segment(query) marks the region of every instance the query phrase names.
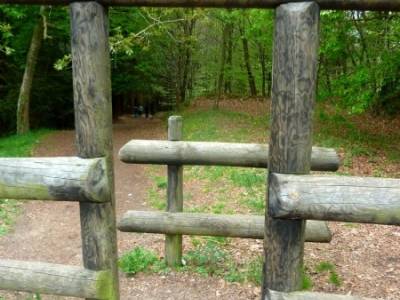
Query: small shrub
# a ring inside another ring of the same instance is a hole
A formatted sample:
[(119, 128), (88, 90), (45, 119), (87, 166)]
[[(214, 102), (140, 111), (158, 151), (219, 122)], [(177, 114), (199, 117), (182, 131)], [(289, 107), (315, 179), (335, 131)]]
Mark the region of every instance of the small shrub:
[(157, 262), (158, 258), (155, 253), (151, 251), (141, 247), (135, 247), (132, 251), (125, 254), (120, 258), (118, 264), (121, 270), (125, 273), (129, 275), (133, 275), (137, 273), (145, 270)]

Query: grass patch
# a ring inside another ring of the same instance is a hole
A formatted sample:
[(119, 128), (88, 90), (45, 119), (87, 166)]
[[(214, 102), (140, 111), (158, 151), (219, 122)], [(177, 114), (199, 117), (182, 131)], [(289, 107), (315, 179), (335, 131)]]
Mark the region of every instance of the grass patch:
[(20, 202), (15, 200), (5, 199), (0, 199), (0, 236), (7, 234), (12, 227), (15, 222), (15, 218), (18, 214), (20, 211)]
[(323, 261), (325, 262), (323, 262), (319, 263), (316, 267), (316, 271), (317, 273), (321, 273), (328, 272), (329, 274), (329, 282), (334, 285), (336, 286), (340, 286), (342, 283), (342, 281), (340, 277), (337, 273), (335, 269), (335, 267), (332, 263)]
[(218, 110), (208, 109), (210, 110), (203, 111), (187, 112), (183, 113), (183, 125), (184, 140), (209, 141), (242, 142), (260, 141), (265, 141), (268, 122), (267, 120), (268, 116), (260, 117), (256, 117), (243, 113), (234, 112), (226, 110)]
[(192, 238), (192, 242), (195, 247), (195, 249), (188, 252), (184, 257), (187, 265), (183, 268), (186, 270), (195, 272), (204, 276), (215, 276), (223, 278), (229, 282), (250, 282), (257, 285), (261, 285), (262, 279), (262, 267), (263, 259), (261, 256), (250, 259), (241, 264), (236, 263), (230, 253), (224, 248), (229, 243), (229, 239), (222, 237), (207, 237), (205, 238)]
[(44, 137), (52, 131), (45, 129), (40, 129), (42, 130), (32, 131), (22, 135), (14, 135), (6, 137), (0, 138), (0, 157), (22, 157), (31, 156), (33, 149), (40, 141)]
[(153, 187), (148, 190), (147, 200), (151, 207), (152, 207), (159, 210), (165, 210), (167, 205), (166, 200), (166, 194), (165, 190), (161, 190), (154, 187)]
[(302, 280), (301, 282), (302, 286), (302, 290), (311, 290), (313, 286), (313, 283), (311, 277), (309, 276), (304, 272), (303, 272), (301, 280)]

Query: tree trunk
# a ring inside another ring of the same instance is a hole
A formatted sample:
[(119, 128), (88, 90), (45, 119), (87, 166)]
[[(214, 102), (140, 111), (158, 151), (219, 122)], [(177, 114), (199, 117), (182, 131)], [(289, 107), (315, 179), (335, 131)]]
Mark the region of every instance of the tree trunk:
[[(33, 31), (30, 47), (27, 56), (26, 65), (24, 74), (21, 86), (18, 100), (17, 113), (17, 134), (23, 134), (29, 131), (30, 124), (29, 123), (29, 109), (31, 97), (31, 92), (33, 79), (35, 72), (36, 66), (38, 59), (43, 37), (43, 33), (44, 29), (42, 17), (39, 17), (38, 21)], [(45, 7), (41, 7), (40, 12), (43, 13)]]
[(255, 81), (252, 71), (250, 61), (250, 56), (249, 52), (248, 41), (245, 35), (244, 29), (244, 25), (242, 24), (243, 25), (239, 26), (243, 47), (244, 60), (247, 72), (249, 85), (250, 93), (251, 96), (253, 97), (257, 96), (257, 92), (256, 88)]
[(231, 84), (232, 78), (232, 63), (233, 43), (233, 38), (232, 40), (233, 34), (233, 24), (230, 22), (225, 25), (228, 27), (227, 38), (227, 57), (226, 61), (227, 67), (227, 72), (225, 80), (225, 86), (224, 93), (227, 94), (231, 94), (232, 92), (232, 82)]
[(262, 75), (262, 95), (264, 99), (266, 96), (266, 62), (265, 51), (265, 47), (260, 43), (258, 43), (259, 55), (259, 57)]
[(179, 101), (177, 101), (177, 106), (178, 110), (181, 109), (186, 100), (186, 94), (188, 87), (189, 78), (192, 61), (192, 46), (191, 37), (192, 37), (196, 20), (191, 13), (191, 16), (183, 22), (183, 30), (185, 42), (183, 47), (183, 51), (184, 55), (183, 62), (181, 68), (182, 75), (179, 84)]
[(226, 53), (227, 43), (227, 39), (229, 28), (227, 24), (224, 24), (223, 27), (222, 36), (221, 57), (219, 74), (218, 81), (218, 94), (214, 104), (214, 108), (218, 108), (219, 104), (219, 99), (220, 101), (223, 91), (223, 87), (225, 71)]

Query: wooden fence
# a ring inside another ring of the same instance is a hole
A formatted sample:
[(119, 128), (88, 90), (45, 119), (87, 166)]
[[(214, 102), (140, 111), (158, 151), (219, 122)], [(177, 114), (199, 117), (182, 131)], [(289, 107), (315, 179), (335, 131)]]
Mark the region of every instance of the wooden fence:
[[(110, 69), (107, 5), (150, 6), (276, 8), (274, 39), (271, 132), (270, 145), (249, 145), (181, 142), (181, 121), (178, 117), (171, 120), (168, 142), (134, 142), (126, 145), (120, 154), (125, 162), (156, 163), (168, 164), (168, 211), (162, 214), (129, 212), (121, 222), (120, 229), (129, 230), (167, 233), (166, 251), (170, 264), (180, 263), (181, 234), (208, 234), (260, 238), (260, 224), (247, 229), (242, 224), (258, 224), (264, 222), (264, 248), (265, 256), (262, 299), (273, 300), (349, 300), (362, 299), (357, 297), (303, 292), (295, 292), (300, 289), (303, 263), (304, 241), (310, 238), (312, 222), (306, 224), (305, 219), (367, 222), (382, 224), (399, 225), (399, 181), (392, 179), (322, 177), (307, 175), (312, 170), (334, 170), (338, 165), (332, 151), (312, 148), (312, 120), (316, 89), (320, 9), (400, 10), (400, 0), (318, 0), (312, 1), (268, 0), (107, 0), (90, 1), (60, 0), (0, 0), (0, 4), (25, 4), (70, 5), (74, 97), (78, 158), (23, 159), (0, 159), (0, 197), (79, 201), (84, 268), (35, 262), (0, 260), (0, 289), (18, 290), (98, 299), (119, 300), (112, 148), (112, 123)], [(268, 167), (269, 177), (267, 209), (264, 219), (240, 216), (187, 215), (182, 212), (182, 164), (213, 164), (255, 167)], [(151, 156), (143, 151), (138, 156), (134, 149), (140, 146), (147, 151), (158, 148)], [(142, 220), (139, 224), (134, 220), (140, 215)], [(160, 224), (154, 221), (160, 217)]]
[[(119, 156), (123, 162), (133, 164), (168, 164), (167, 174), (168, 178), (167, 193), (167, 212), (128, 211), (118, 224), (118, 230), (126, 232), (138, 232), (166, 234), (165, 257), (167, 265), (173, 267), (181, 265), (182, 259), (182, 235), (200, 235), (234, 237), (263, 239), (265, 219), (263, 216), (246, 215), (219, 215), (200, 213), (183, 213), (183, 165), (206, 165), (267, 168), (267, 161), (268, 145), (258, 144), (232, 143), (202, 142), (182, 142), (182, 126), (183, 122), (181, 116), (171, 116), (168, 121), (168, 141), (150, 140), (132, 140), (120, 149)], [(339, 158), (333, 149), (315, 147), (313, 151), (312, 165), (316, 171), (336, 171), (339, 166)], [(332, 236), (326, 223), (318, 221), (308, 221), (305, 230), (305, 241), (312, 242), (330, 242)]]

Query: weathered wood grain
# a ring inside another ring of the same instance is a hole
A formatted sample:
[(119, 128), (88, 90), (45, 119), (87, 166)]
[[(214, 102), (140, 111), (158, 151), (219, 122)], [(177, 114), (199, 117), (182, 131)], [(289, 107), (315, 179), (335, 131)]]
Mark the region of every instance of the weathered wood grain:
[(10, 260), (0, 260), (0, 289), (22, 291), (56, 295), (102, 299), (108, 299), (103, 296), (108, 294), (107, 289), (110, 285), (108, 281), (109, 275), (105, 272), (101, 271), (97, 272), (78, 267), (64, 265), (35, 262), (30, 262)]
[[(105, 5), (120, 6), (138, 6), (161, 7), (214, 7), (237, 8), (274, 8), (282, 4), (293, 2), (298, 2), (298, 0), (215, 0), (98, 0), (98, 2)], [(400, 0), (317, 0), (315, 1), (322, 9), (351, 10), (374, 10), (381, 11), (385, 10), (396, 11), (400, 11)], [(11, 4), (35, 4), (58, 5), (65, 5), (73, 2), (75, 0), (0, 0), (0, 4), (8, 3)]]
[(373, 300), (375, 299), (354, 296), (348, 295), (343, 295), (331, 294), (311, 292), (300, 292), (284, 293), (270, 290), (266, 296), (264, 300)]
[[(168, 165), (167, 170), (168, 176), (167, 199), (167, 212), (183, 212), (183, 167), (180, 165)], [(173, 235), (167, 234), (165, 242), (165, 260), (167, 265), (171, 267), (181, 266), (182, 262), (182, 235)], [(179, 141), (182, 137), (182, 117), (178, 116), (171, 116), (168, 120), (168, 139), (171, 141)]]
[[(264, 239), (264, 217), (252, 215), (221, 215), (198, 213), (175, 213), (151, 211), (127, 211), (118, 224), (118, 230), (125, 232), (136, 232), (166, 234), (196, 235), (207, 236), (216, 236), (260, 239)], [(327, 243), (331, 241), (332, 235), (326, 223), (317, 221), (307, 221), (305, 231), (305, 242), (316, 242)]]
[(108, 35), (108, 20), (107, 9), (97, 2), (75, 2), (70, 5), (71, 25), (71, 35), (74, 96), (76, 139), (79, 156), (84, 158), (105, 157), (107, 174), (109, 185), (109, 202), (103, 204), (81, 203), (80, 208), (82, 243), (84, 266), (91, 270), (111, 270), (112, 285), (108, 299), (119, 299), (115, 213), (114, 185), (112, 147), (112, 118), (110, 66)]
[(270, 184), (270, 214), (277, 218), (325, 220), (370, 223), (392, 225), (400, 225), (400, 179), (375, 178), (367, 177), (327, 176), (294, 175), (276, 174), (272, 174)]
[[(315, 100), (318, 53), (319, 7), (315, 2), (303, 2), (280, 5), (276, 10), (274, 41), (271, 122), (271, 132), (269, 158), (269, 172), (305, 174), (309, 173), (311, 164), (313, 107)], [(263, 298), (268, 289), (283, 291), (292, 291), (300, 289), (303, 263), (305, 222), (301, 220), (280, 220), (271, 218), (266, 209), (264, 246), (265, 258), (263, 273)]]
[[(188, 142), (186, 141), (176, 142), (157, 140), (132, 140), (125, 145), (120, 149), (119, 156), (122, 161), (127, 163), (160, 164), (201, 165), (216, 165), (245, 167), (268, 168), (268, 158), (269, 148), (267, 144), (228, 143), (212, 142)], [(334, 149), (318, 147), (313, 147), (311, 159), (311, 169), (315, 171), (336, 171), (339, 167), (339, 157)]]
[(93, 159), (83, 159), (75, 157), (58, 157), (56, 158), (0, 158), (0, 198), (30, 200), (47, 200), (70, 201), (93, 202), (105, 202), (110, 200), (106, 197), (109, 195), (105, 163), (104, 159), (99, 158)]

